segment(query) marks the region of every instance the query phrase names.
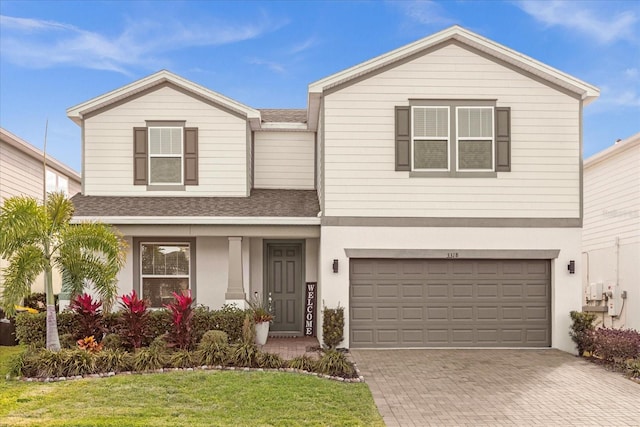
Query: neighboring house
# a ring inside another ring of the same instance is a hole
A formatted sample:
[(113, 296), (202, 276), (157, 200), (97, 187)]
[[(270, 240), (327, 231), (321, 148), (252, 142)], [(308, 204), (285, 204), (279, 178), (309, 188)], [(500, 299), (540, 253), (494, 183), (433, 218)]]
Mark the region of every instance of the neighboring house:
[(640, 331), (640, 132), (594, 155), (584, 162), (584, 222), (582, 239), (584, 304), (583, 311), (597, 312), (601, 318), (601, 324), (607, 327), (632, 328)]
[[(568, 313), (581, 307), (581, 265), (571, 274), (567, 265), (580, 260), (582, 213), (582, 107), (599, 97), (599, 89), (460, 27), (455, 26), (309, 85), (307, 110), (256, 110), (164, 70), (69, 109), (68, 116), (83, 128), (83, 192), (72, 199), (77, 207), (75, 221), (100, 220), (117, 225), (132, 247), (119, 280), (122, 293), (135, 288), (157, 308), (176, 290), (191, 288), (198, 303), (213, 307), (246, 300), (258, 292), (261, 298), (271, 297), (276, 317), (271, 329), (280, 334), (322, 333), (321, 305), (345, 307), (345, 347), (554, 347), (572, 352)], [(305, 283), (316, 284), (317, 318), (307, 318)]]
[[(45, 170), (44, 153), (19, 137), (0, 127), (0, 205), (8, 198), (15, 196), (28, 196), (42, 201), (45, 190), (49, 192), (54, 191), (62, 191), (71, 196), (79, 192), (81, 179), (79, 174), (67, 166), (51, 157), (47, 156)], [(32, 285), (32, 292), (44, 292), (44, 278), (41, 274)], [(54, 274), (54, 291), (59, 293), (61, 286), (61, 274)], [(6, 260), (0, 260), (0, 269), (7, 266)]]

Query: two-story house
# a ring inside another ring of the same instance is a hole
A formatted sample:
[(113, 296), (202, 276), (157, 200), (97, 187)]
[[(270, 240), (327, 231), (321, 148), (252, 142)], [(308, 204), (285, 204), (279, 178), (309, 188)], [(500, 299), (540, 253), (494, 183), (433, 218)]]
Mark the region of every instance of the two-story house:
[[(61, 191), (72, 196), (80, 190), (80, 175), (71, 168), (50, 156), (45, 157), (43, 152), (26, 141), (5, 129), (0, 127), (0, 205), (8, 198), (16, 196), (26, 196), (41, 200), (46, 192)], [(32, 285), (32, 292), (44, 292), (44, 277), (41, 273)], [(62, 279), (59, 272), (55, 272), (53, 276), (53, 286), (56, 293), (60, 291)], [(0, 275), (2, 269), (6, 268), (8, 264), (6, 260), (0, 259)], [(0, 279), (0, 290), (2, 281)]]
[(132, 247), (120, 277), (121, 292), (137, 289), (157, 307), (176, 290), (191, 288), (198, 302), (215, 308), (229, 302), (241, 303), (255, 293), (272, 300), (276, 317), (271, 330), (279, 334), (304, 334), (309, 321), (321, 335), (321, 316), (307, 318), (307, 284), (315, 285), (317, 306), (345, 307), (345, 347), (557, 347), (571, 352), (568, 312), (581, 307), (580, 248), (582, 217), (582, 108), (599, 96), (597, 88), (460, 27), (455, 26), (309, 85), (307, 110), (255, 110), (164, 70), (67, 110), (69, 117), (82, 127), (83, 193), (75, 196), (76, 220), (100, 220), (118, 226)]

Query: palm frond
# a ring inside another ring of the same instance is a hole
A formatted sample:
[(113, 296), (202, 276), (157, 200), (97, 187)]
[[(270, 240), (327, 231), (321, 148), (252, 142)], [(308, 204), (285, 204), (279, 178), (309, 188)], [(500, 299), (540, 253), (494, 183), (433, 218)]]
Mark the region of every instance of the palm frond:
[(31, 285), (38, 275), (44, 271), (47, 261), (40, 247), (32, 245), (28, 245), (20, 248), (9, 259), (9, 266), (3, 270), (3, 278), (2, 305), (5, 311), (12, 316), (15, 312), (15, 305), (19, 304), (22, 299), (31, 292)]
[(47, 233), (47, 219), (43, 208), (35, 199), (31, 198), (18, 196), (10, 198), (5, 200), (0, 208), (0, 254), (5, 258), (9, 258), (17, 251), (24, 246), (36, 244), (41, 244)]
[(64, 193), (60, 192), (52, 192), (54, 193), (49, 193), (46, 202), (46, 209), (47, 215), (51, 229), (50, 233), (56, 233), (60, 228), (68, 225), (72, 217), (74, 210), (74, 206)]

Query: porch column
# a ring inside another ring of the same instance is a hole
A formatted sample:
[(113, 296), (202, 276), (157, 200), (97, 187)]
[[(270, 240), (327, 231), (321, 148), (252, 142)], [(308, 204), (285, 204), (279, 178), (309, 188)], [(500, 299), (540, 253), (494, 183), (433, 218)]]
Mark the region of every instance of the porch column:
[(243, 275), (242, 252), (242, 237), (229, 237), (228, 266), (228, 286), (225, 295), (226, 304), (235, 304), (244, 310), (246, 303), (246, 298), (243, 286)]

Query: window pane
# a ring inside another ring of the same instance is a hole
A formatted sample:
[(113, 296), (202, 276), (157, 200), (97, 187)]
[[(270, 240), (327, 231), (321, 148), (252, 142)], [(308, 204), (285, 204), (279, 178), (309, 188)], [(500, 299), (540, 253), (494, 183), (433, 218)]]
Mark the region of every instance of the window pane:
[(154, 184), (161, 183), (181, 183), (182, 177), (182, 158), (158, 158), (150, 157), (150, 182)]
[(493, 137), (492, 125), (493, 121), (493, 108), (458, 108), (458, 137), (464, 138), (467, 137), (485, 137), (489, 138)]
[(169, 154), (180, 155), (182, 152), (182, 128), (158, 128), (151, 127), (149, 130), (149, 151), (151, 155), (158, 154), (164, 154), (171, 155)]
[(141, 252), (142, 264), (142, 275), (189, 275), (189, 245), (169, 245), (147, 244), (142, 244)]
[(189, 289), (189, 282), (187, 278), (143, 278), (142, 285), (142, 297), (149, 301), (151, 307), (161, 307), (173, 300), (172, 292), (180, 293), (183, 290)]
[(414, 115), (413, 119), (414, 127), (414, 137), (438, 137), (447, 138), (449, 133), (448, 130), (448, 107), (438, 108), (429, 107), (427, 108), (414, 108)]
[(47, 169), (46, 174), (46, 191), (47, 193), (56, 191), (57, 183), (56, 179), (57, 177), (55, 173)]
[(68, 180), (65, 178), (61, 176), (58, 176), (58, 182), (57, 191), (61, 191), (65, 194), (68, 194)]
[(448, 169), (448, 141), (418, 141), (414, 141), (414, 169)]
[(483, 169), (492, 170), (492, 157), (493, 159), (492, 145), (492, 141), (480, 141), (466, 140), (464, 141), (459, 141), (458, 147), (459, 165), (458, 164), (460, 170), (469, 169)]

